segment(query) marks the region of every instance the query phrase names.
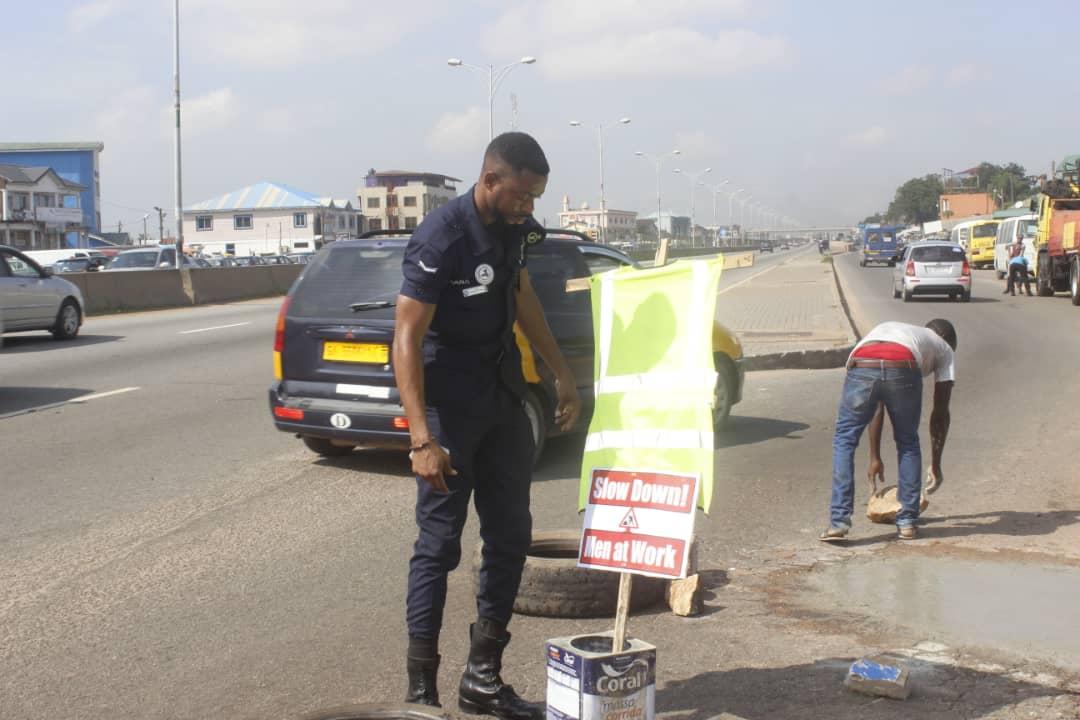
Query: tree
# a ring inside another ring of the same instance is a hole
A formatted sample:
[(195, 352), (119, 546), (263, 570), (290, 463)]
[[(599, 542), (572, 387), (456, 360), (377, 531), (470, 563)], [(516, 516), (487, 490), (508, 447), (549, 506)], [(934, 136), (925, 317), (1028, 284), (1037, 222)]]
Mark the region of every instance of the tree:
[(882, 212), (877, 212), (867, 217), (863, 220), (861, 224), (881, 224), (884, 220), (884, 216)]
[(920, 178), (914, 178), (906, 182), (898, 188), (886, 214), (888, 218), (908, 223), (915, 223), (919, 224), (938, 218), (938, 203), (944, 188), (939, 176), (931, 174)]

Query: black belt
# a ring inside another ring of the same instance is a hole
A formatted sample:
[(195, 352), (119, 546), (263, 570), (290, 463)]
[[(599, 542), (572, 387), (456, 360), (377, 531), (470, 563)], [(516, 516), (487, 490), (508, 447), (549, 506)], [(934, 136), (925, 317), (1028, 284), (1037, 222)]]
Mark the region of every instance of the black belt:
[(892, 360), (856, 357), (849, 360), (847, 367), (850, 368), (860, 367), (865, 368), (889, 368), (918, 369), (914, 360)]

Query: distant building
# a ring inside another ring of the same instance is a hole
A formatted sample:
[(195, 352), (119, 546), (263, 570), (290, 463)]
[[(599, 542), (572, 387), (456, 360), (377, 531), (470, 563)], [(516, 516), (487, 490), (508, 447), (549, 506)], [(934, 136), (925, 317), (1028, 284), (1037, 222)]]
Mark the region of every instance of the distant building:
[(583, 204), (580, 209), (571, 209), (568, 196), (563, 196), (562, 210), (559, 214), (559, 227), (581, 231), (594, 240), (610, 243), (637, 243), (637, 212), (607, 209), (591, 209), (587, 204)]
[(186, 250), (235, 255), (268, 254), (315, 250), (336, 239), (358, 236), (362, 229), (362, 216), (348, 200), (322, 197), (273, 182), (261, 182), (185, 208), (183, 221)]
[[(690, 217), (675, 215), (669, 212), (661, 212), (660, 217), (659, 226), (661, 234), (677, 239), (690, 238)], [(650, 220), (655, 224), (657, 220), (657, 213), (654, 212), (643, 216), (643, 219)]]
[(429, 213), (458, 195), (455, 184), (463, 181), (459, 179), (435, 173), (393, 170), (380, 172), (370, 169), (363, 184), (357, 191), (360, 208), (367, 221), (367, 230), (396, 229), (413, 229)]
[(84, 186), (64, 179), (49, 167), (24, 167), (0, 164), (0, 243), (25, 250), (58, 249), (76, 246), (67, 244), (69, 235), (78, 238), (83, 229), (84, 214), (80, 206), (80, 195), (85, 190)]
[[(0, 143), (0, 164), (28, 167), (49, 168), (65, 181), (80, 186), (78, 207), (81, 211), (82, 217), (78, 224), (83, 232), (99, 233), (101, 229), (101, 203), (99, 157), (104, 148), (102, 142), (70, 143), (41, 142), (37, 143)], [(67, 232), (64, 240), (67, 247), (76, 247), (85, 244), (85, 238), (78, 232)]]
[(980, 192), (953, 192), (942, 194), (939, 198), (939, 219), (946, 222), (950, 221), (955, 222), (964, 218), (991, 214), (998, 209), (996, 203), (990, 193)]

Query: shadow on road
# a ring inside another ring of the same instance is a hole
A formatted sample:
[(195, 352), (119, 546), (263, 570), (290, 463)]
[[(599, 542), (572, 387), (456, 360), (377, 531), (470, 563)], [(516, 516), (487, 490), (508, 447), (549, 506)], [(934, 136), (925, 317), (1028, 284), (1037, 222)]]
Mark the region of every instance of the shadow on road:
[(74, 398), (90, 394), (92, 390), (81, 388), (18, 387), (0, 387), (0, 419), (7, 415), (18, 414), (42, 409), (64, 403)]
[[(946, 516), (941, 517), (925, 516), (920, 519), (920, 539), (931, 540), (978, 535), (1034, 536), (1051, 534), (1062, 527), (1080, 522), (1080, 510), (1032, 512), (1006, 511)], [(879, 524), (880, 532), (874, 535), (856, 538), (836, 545), (840, 548), (862, 547), (896, 540), (896, 533), (890, 524)]]
[(739, 416), (730, 416), (726, 428), (716, 435), (716, 445), (717, 449), (761, 442), (776, 438), (799, 439), (802, 437), (791, 434), (809, 429), (809, 424), (779, 419)]
[[(907, 718), (985, 717), (998, 708), (1013, 707), (1029, 700), (1069, 695), (1066, 691), (978, 671), (912, 659), (904, 660), (911, 672), (912, 695), (904, 702), (857, 694), (842, 687), (848, 667), (856, 658), (828, 658), (811, 663), (777, 668), (744, 668), (705, 672), (686, 680), (669, 682), (656, 691), (656, 711), (684, 720), (705, 720), (718, 717), (746, 720), (803, 720), (809, 717), (837, 720), (889, 720)], [(1058, 709), (1037, 701), (1039, 710), (1046, 711), (1048, 717)]]
[(338, 457), (321, 457), (314, 461), (315, 465), (344, 469), (349, 469), (367, 473), (374, 473), (404, 478), (412, 478), (411, 464), (408, 458), (408, 453), (400, 448), (357, 448), (350, 454)]
[(73, 340), (61, 341), (55, 339), (49, 334), (37, 334), (33, 335), (24, 335), (4, 336), (0, 354), (17, 354), (67, 349), (124, 340), (124, 336), (104, 335), (80, 335)]

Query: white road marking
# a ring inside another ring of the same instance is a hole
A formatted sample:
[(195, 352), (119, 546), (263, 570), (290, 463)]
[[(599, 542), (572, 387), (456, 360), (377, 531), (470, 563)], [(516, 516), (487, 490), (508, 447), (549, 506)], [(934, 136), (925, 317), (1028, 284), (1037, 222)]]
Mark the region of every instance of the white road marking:
[(135, 391), (140, 389), (140, 387), (127, 387), (114, 390), (77, 397), (67, 401), (69, 403), (84, 403), (90, 400), (94, 400), (107, 397)]
[(188, 334), (192, 334), (224, 329), (243, 326), (252, 324), (249, 322), (240, 322), (231, 324), (216, 326), (185, 331), (178, 332), (177, 334), (183, 335)]

